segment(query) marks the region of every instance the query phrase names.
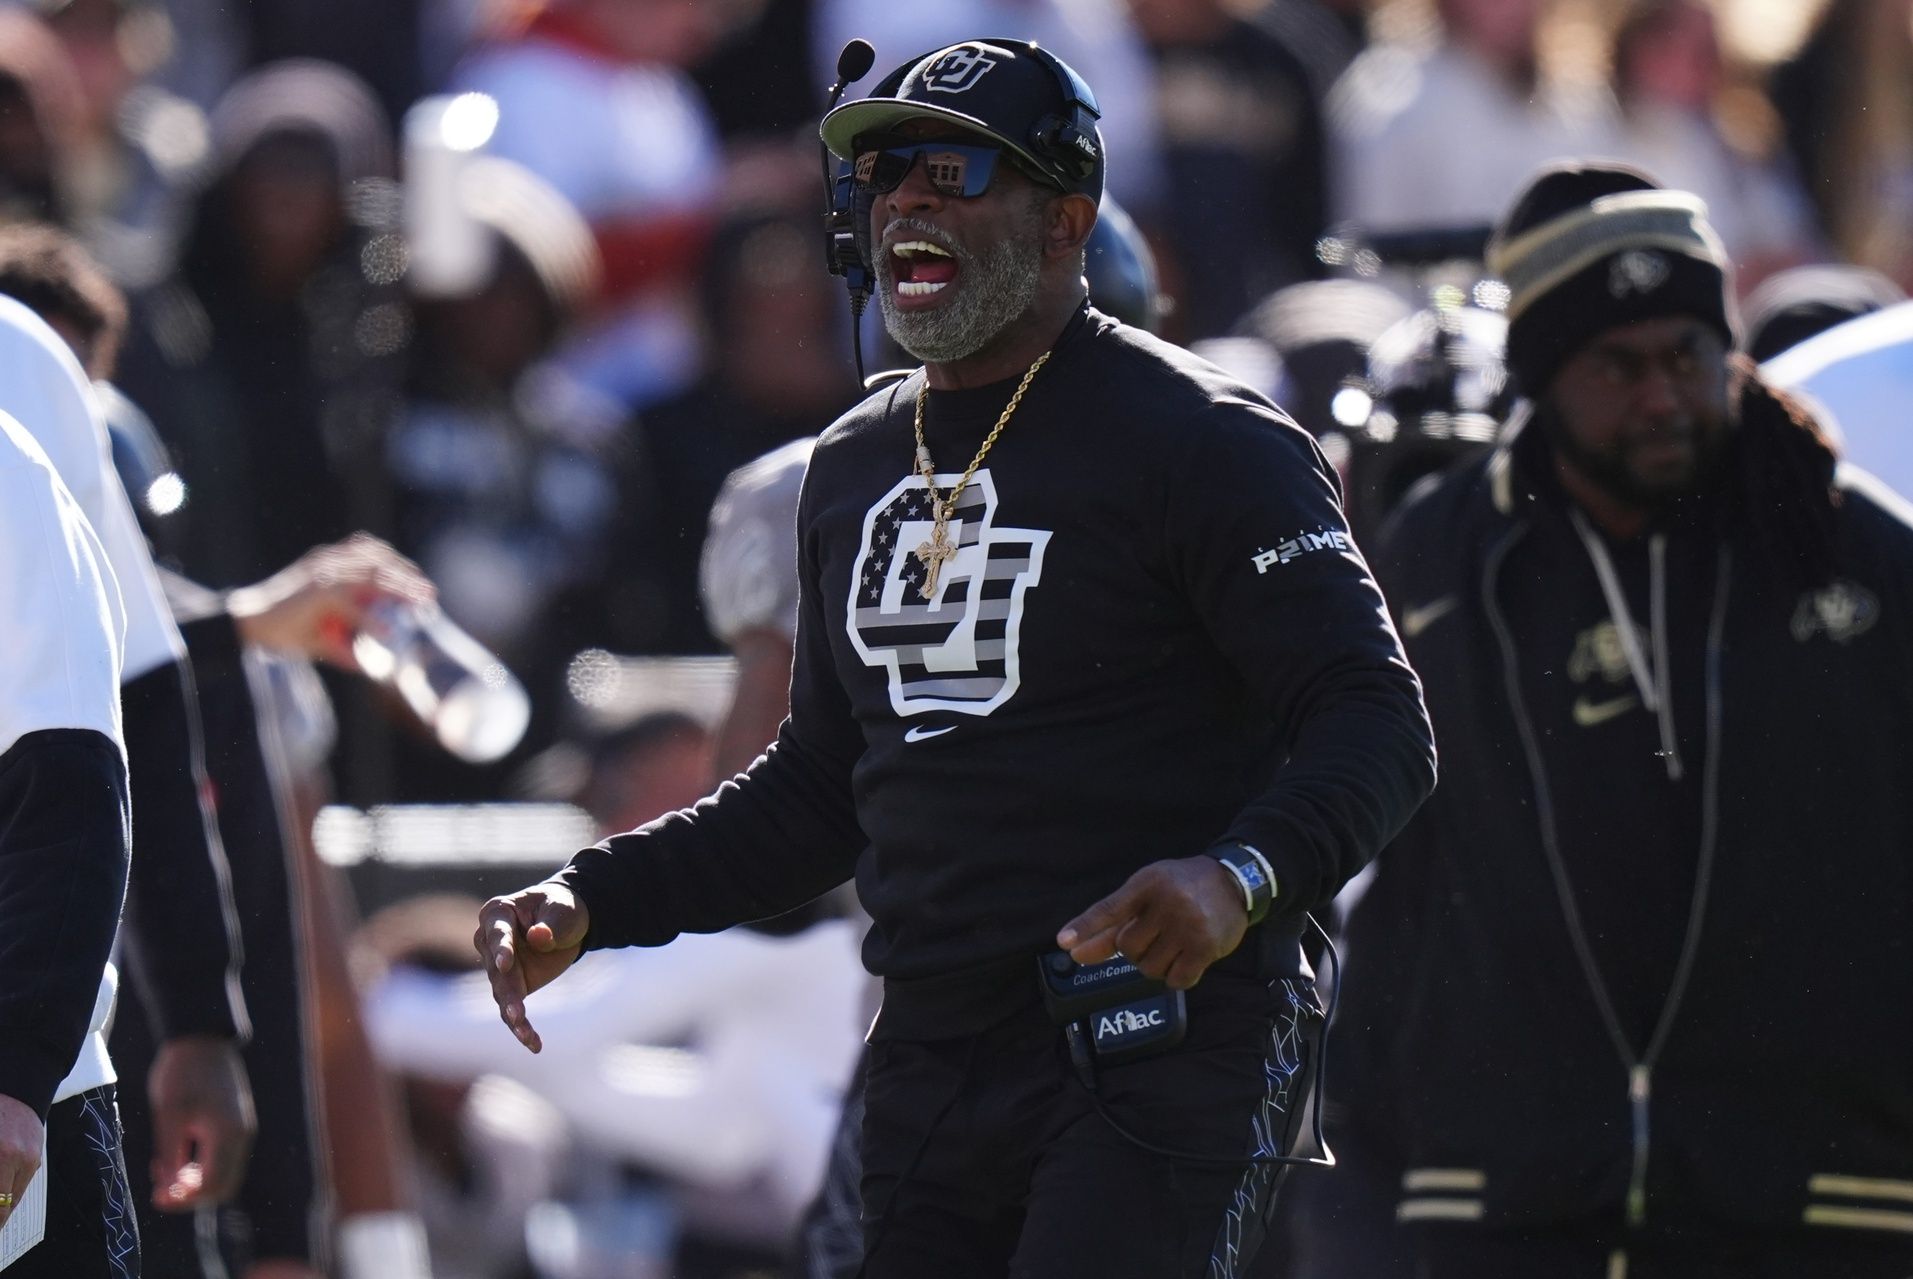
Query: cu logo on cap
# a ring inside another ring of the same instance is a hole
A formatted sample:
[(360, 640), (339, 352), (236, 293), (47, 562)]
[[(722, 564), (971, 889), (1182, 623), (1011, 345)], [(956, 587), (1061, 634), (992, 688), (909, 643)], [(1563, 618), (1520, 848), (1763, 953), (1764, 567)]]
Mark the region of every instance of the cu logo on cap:
[(948, 93), (962, 93), (973, 87), (988, 71), (1001, 62), (1008, 60), (1005, 56), (977, 46), (961, 45), (946, 51), (937, 57), (922, 73), (922, 82), (927, 90)]

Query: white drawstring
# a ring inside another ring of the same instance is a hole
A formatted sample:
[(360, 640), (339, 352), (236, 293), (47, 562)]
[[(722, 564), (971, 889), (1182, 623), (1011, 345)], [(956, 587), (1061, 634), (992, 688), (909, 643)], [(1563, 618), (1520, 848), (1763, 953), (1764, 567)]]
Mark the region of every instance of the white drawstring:
[(1605, 545), (1578, 510), (1570, 508), (1569, 517), (1593, 564), (1628, 667), (1645, 708), (1656, 716), (1662, 751), (1670, 780), (1680, 780), (1683, 770), (1674, 731), (1665, 611), (1665, 534), (1654, 533), (1649, 540), (1650, 574), (1650, 612), (1652, 660), (1643, 648), (1626, 598)]
[(1663, 751), (1670, 780), (1679, 781), (1684, 773), (1674, 726), (1671, 690), (1671, 667), (1666, 619), (1666, 536), (1657, 532), (1650, 539), (1650, 620), (1654, 667), (1659, 677), (1659, 698), (1658, 719)]

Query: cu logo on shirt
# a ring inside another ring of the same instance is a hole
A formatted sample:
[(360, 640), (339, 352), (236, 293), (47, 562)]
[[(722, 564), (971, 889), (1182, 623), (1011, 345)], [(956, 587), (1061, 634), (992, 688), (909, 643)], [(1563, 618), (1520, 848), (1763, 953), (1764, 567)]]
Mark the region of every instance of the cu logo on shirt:
[[(930, 541), (933, 525), (930, 494), (921, 475), (900, 482), (871, 507), (864, 518), (862, 544), (850, 585), (846, 619), (848, 636), (865, 665), (886, 670), (891, 707), (900, 716), (939, 710), (986, 716), (1007, 701), (1021, 685), (1018, 642), (1026, 592), (1039, 582), (1049, 531), (994, 527), (997, 499), (989, 469), (978, 470), (951, 515), (949, 533), (957, 552), (940, 572), (934, 596), (926, 601), (920, 592), (927, 571), (914, 549)], [(938, 474), (939, 494), (945, 496), (961, 476)]]

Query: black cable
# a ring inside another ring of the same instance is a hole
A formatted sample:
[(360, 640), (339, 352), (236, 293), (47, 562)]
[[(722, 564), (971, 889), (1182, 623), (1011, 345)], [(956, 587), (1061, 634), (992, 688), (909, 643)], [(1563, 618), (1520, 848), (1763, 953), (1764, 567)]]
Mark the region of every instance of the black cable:
[(853, 353), (858, 382), (868, 390), (870, 381), (865, 376), (861, 337), (862, 325), (862, 318), (869, 296), (868, 292), (857, 288), (853, 285), (849, 292)]

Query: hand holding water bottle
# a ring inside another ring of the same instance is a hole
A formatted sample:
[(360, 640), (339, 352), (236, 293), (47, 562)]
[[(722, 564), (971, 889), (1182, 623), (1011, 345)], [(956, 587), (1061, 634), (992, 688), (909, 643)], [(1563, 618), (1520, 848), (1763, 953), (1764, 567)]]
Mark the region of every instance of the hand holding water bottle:
[(369, 609), (383, 603), (433, 606), (436, 590), (419, 568), (384, 541), (361, 532), (341, 542), (317, 547), (263, 582), (230, 592), (227, 608), (246, 646), (320, 660), (347, 670), (360, 670), (353, 643)]
[(435, 589), (419, 568), (381, 540), (362, 532), (340, 543), (316, 548), (265, 582), (231, 593), (227, 605), (246, 644), (323, 660), (392, 687), (449, 752), (473, 763), (491, 762), (509, 753), (522, 737), (529, 719), (529, 701), (522, 687), (500, 661), (446, 617), (437, 605)]

